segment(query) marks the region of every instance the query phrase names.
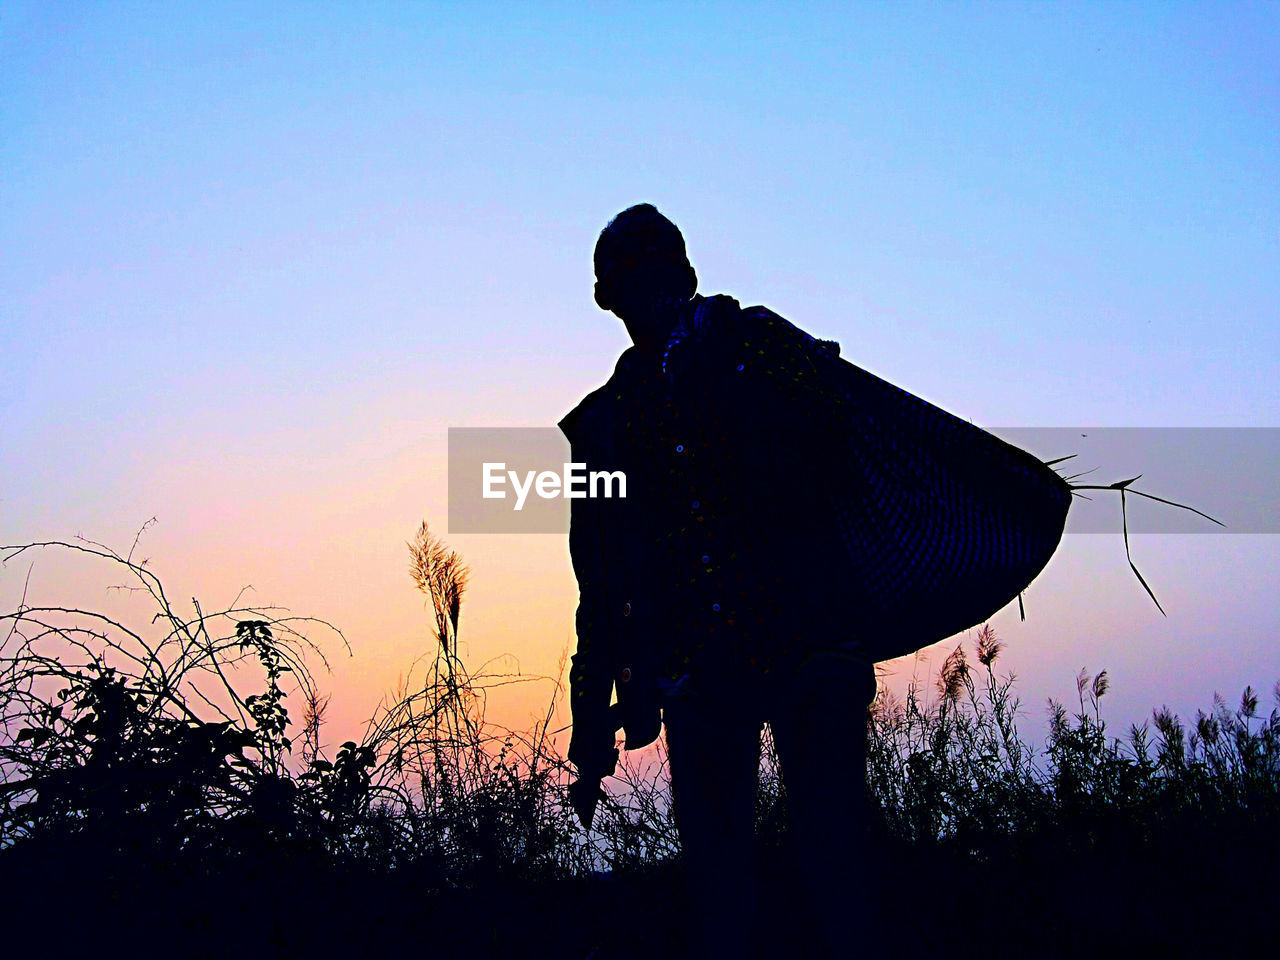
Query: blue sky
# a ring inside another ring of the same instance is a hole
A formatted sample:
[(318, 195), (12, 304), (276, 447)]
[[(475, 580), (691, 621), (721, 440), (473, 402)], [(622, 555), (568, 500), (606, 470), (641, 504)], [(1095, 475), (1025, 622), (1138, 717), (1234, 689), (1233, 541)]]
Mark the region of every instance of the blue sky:
[[(5, 541), (84, 534), (123, 543), (154, 513), (156, 554), (199, 589), (249, 579), (297, 607), (346, 600), (326, 612), (373, 649), (417, 617), (398, 552), (423, 516), (443, 528), (443, 448), (448, 425), (549, 425), (607, 375), (626, 335), (591, 303), (591, 245), (607, 218), (630, 203), (653, 201), (682, 227), (704, 291), (766, 304), (812, 332), (839, 340), (849, 359), (982, 425), (1277, 426), (1280, 338), (1280, 8), (1273, 4), (112, 4), (7, 4), (0, 13), (0, 347), (6, 359), (0, 521)], [(1130, 665), (1112, 690), (1135, 719), (1158, 696), (1204, 706), (1213, 688), (1276, 680), (1276, 537), (1140, 537), (1136, 546), (1171, 615), (1158, 621), (1124, 564), (1119, 539), (1069, 537), (1009, 654), (1033, 692), (1065, 694), (1079, 665)], [(472, 602), (476, 642), (489, 652), (516, 644), (535, 662), (571, 629), (573, 582), (561, 541), (514, 537), (460, 542), (479, 567)], [(347, 578), (334, 543), (362, 558), (362, 592), (332, 593)], [(212, 489), (229, 499), (210, 521)], [(282, 570), (307, 555), (306, 575)]]

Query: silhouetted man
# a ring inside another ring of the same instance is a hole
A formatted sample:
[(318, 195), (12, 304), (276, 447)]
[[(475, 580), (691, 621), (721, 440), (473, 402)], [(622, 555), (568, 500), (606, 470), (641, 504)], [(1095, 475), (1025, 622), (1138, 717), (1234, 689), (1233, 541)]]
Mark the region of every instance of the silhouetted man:
[[(840, 400), (812, 362), (815, 350), (838, 353), (838, 345), (815, 340), (764, 307), (741, 308), (731, 296), (697, 297), (697, 278), (678, 228), (648, 203), (621, 212), (603, 230), (595, 248), (596, 303), (620, 317), (634, 343), (618, 359), (613, 375), (561, 421), (575, 460), (591, 470), (622, 470), (628, 479), (625, 499), (574, 498), (569, 545), (581, 595), (576, 617), (578, 642), (570, 670), (573, 729), (569, 755), (580, 776), (572, 792), (583, 823), (589, 824), (601, 782), (616, 766), (615, 731), (623, 726), (628, 750), (654, 742), (665, 722), (676, 819), (688, 869), (690, 901), (708, 956), (747, 956), (758, 931), (753, 827), (762, 726), (770, 721), (780, 757), (807, 911), (794, 924), (815, 931), (813, 949), (840, 956), (865, 943), (865, 887), (870, 870), (863, 848), (866, 715), (875, 690), (874, 672), (858, 641), (858, 611), (846, 606), (848, 561), (825, 498), (823, 482), (832, 464), (832, 412)], [(619, 704), (609, 707), (616, 683)]]

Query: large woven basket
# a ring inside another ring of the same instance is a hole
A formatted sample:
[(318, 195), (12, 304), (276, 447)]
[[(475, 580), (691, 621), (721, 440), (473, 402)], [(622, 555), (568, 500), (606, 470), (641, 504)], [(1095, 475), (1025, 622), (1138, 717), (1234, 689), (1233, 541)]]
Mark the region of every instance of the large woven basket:
[(1072, 497), (1068, 482), (1040, 459), (839, 357), (837, 344), (810, 339), (818, 367), (849, 400), (833, 433), (841, 468), (833, 471), (828, 495), (846, 548), (847, 580), (869, 655), (876, 661), (899, 657), (981, 623), (1019, 597), (1049, 561), (1061, 539)]

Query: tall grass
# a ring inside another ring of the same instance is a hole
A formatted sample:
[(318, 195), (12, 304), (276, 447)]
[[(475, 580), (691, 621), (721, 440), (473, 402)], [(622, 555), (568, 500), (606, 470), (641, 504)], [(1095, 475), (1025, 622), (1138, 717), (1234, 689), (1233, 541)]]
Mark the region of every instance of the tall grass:
[(903, 703), (882, 688), (873, 704), (867, 781), (890, 833), (918, 844), (954, 845), (980, 857), (1008, 852), (1010, 842), (1056, 837), (1076, 848), (1095, 848), (1105, 843), (1139, 846), (1159, 840), (1175, 824), (1206, 817), (1275, 830), (1280, 804), (1280, 682), (1273, 691), (1277, 709), (1261, 717), (1256, 693), (1247, 687), (1234, 711), (1216, 694), (1212, 713), (1198, 712), (1195, 729), (1188, 734), (1179, 718), (1163, 707), (1153, 711), (1152, 721), (1132, 726), (1123, 739), (1109, 735), (1100, 704), (1110, 687), (1106, 671), (1076, 676), (1076, 709), (1050, 699), (1048, 740), (1040, 756), (1019, 734), (1015, 721), (1021, 704), (1012, 693), (1013, 675), (998, 676), (995, 667), (1002, 645), (988, 624), (978, 631), (974, 648), (976, 670), (961, 644), (945, 660), (937, 681), (936, 698), (926, 705), (913, 683)]
[[(70, 552), (128, 574), (156, 609), (150, 623), (130, 625), (80, 607), (20, 605), (0, 619), (0, 850), (56, 845), (155, 862), (194, 862), (203, 870), (272, 856), (332, 865), (343, 870), (409, 876), (418, 889), (484, 888), (495, 883), (641, 873), (679, 859), (664, 745), (624, 757), (589, 834), (579, 827), (565, 794), (572, 772), (550, 727), (564, 691), (559, 680), (468, 668), (458, 650), (461, 614), (469, 573), (464, 562), (423, 525), (409, 544), (410, 576), (428, 606), (428, 647), (405, 681), (378, 707), (361, 737), (326, 755), (321, 734), (326, 705), (306, 664), (308, 654), (328, 664), (309, 631), (341, 632), (314, 618), (276, 616), (275, 608), (179, 609), (146, 565), (90, 541), (33, 543), (1, 548), (4, 562), (42, 551)], [(1110, 735), (1100, 707), (1109, 687), (1106, 671), (1076, 678), (1076, 705), (1052, 702), (1047, 744), (1039, 753), (1021, 737), (1014, 676), (997, 673), (1002, 644), (987, 625), (947, 656), (932, 692), (914, 683), (902, 699), (881, 688), (870, 714), (867, 778), (883, 837), (916, 850), (945, 850), (975, 863), (995, 864), (1049, 842), (1067, 850), (1148, 849), (1190, 822), (1211, 822), (1244, 836), (1276, 836), (1280, 797), (1280, 683), (1275, 708), (1265, 717), (1251, 688), (1232, 709), (1219, 697), (1188, 726), (1163, 707), (1121, 739)], [(550, 681), (553, 690), (545, 715), (528, 731), (509, 730), (485, 719), (486, 697), (504, 685)], [(785, 783), (766, 727), (756, 814), (762, 846), (781, 846), (788, 838)]]

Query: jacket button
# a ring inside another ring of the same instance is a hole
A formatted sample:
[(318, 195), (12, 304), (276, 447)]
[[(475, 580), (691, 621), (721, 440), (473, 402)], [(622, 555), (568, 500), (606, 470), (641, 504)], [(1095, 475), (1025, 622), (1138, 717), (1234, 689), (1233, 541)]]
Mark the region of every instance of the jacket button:
[(621, 673), (621, 681), (625, 683), (630, 681), (632, 674), (631, 667), (624, 667)]
[(630, 602), (625, 602), (623, 606), (622, 611), (624, 617), (629, 617), (631, 613), (631, 606)]

